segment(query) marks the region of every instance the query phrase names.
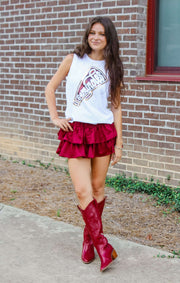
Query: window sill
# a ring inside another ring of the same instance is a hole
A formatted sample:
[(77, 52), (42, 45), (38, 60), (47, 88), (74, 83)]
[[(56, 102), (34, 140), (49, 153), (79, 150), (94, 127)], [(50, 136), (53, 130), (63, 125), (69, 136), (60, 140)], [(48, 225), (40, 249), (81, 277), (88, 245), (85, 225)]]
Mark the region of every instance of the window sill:
[(139, 81), (157, 81), (162, 82), (160, 81), (165, 82), (163, 81), (167, 82), (169, 81), (172, 82), (180, 82), (180, 75), (146, 75), (148, 76), (140, 77), (136, 77), (136, 80)]

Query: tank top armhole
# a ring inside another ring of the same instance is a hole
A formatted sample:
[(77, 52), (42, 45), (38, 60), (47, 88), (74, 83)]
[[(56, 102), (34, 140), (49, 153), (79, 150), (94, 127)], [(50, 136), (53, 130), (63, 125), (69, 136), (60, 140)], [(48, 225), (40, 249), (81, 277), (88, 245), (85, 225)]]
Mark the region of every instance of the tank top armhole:
[(73, 59), (70, 67), (68, 73), (66, 77), (67, 80), (69, 76), (73, 66), (76, 62), (77, 58), (75, 57), (78, 55), (75, 54), (71, 54), (73, 55)]

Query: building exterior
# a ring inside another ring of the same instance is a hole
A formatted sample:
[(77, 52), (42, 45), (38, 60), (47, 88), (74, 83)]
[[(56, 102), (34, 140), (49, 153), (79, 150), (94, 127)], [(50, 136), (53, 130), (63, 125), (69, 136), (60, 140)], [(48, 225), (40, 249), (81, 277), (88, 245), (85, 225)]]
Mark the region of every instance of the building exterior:
[[(180, 4), (178, 0), (118, 0), (114, 1), (88, 0), (52, 0), (48, 1), (32, 0), (2, 0), (0, 7), (1, 36), (0, 43), (1, 47), (0, 54), (1, 58), (0, 107), (0, 154), (7, 158), (29, 160), (40, 160), (44, 162), (53, 162), (66, 167), (66, 160), (57, 156), (55, 152), (58, 145), (57, 134), (58, 129), (53, 126), (50, 120), (44, 94), (45, 87), (66, 54), (70, 53), (79, 42), (89, 19), (97, 15), (108, 16), (113, 20), (117, 29), (120, 42), (120, 52), (125, 71), (125, 88), (122, 106), (123, 110), (123, 133), (124, 147), (122, 161), (113, 168), (109, 168), (109, 174), (124, 173), (128, 176), (136, 175), (142, 179), (149, 179), (153, 176), (155, 180), (175, 186), (179, 186), (180, 176), (180, 57), (180, 38), (179, 34), (180, 22), (179, 18)], [(65, 104), (64, 82), (58, 89), (57, 96), (59, 115), (64, 116)], [(168, 12), (170, 20), (166, 22)]]

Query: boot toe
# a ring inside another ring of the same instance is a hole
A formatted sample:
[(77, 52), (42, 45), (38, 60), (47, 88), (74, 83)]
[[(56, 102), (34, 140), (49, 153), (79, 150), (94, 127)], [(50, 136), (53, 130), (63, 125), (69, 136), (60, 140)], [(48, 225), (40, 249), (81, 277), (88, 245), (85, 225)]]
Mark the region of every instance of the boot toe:
[(82, 254), (81, 258), (84, 263), (87, 264), (91, 263), (95, 258), (94, 247), (95, 246), (91, 245), (84, 244), (83, 247)]

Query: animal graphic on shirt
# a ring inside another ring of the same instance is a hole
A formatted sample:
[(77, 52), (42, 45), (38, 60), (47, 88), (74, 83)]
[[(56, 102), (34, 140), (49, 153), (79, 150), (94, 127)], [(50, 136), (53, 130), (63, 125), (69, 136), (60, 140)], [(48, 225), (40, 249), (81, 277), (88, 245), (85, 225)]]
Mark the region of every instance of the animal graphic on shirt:
[(91, 67), (87, 74), (85, 76), (80, 82), (80, 84), (79, 84), (75, 95), (73, 104), (76, 106), (80, 106), (83, 100), (89, 100), (92, 96), (95, 89), (107, 82), (107, 76), (99, 69), (95, 67)]

